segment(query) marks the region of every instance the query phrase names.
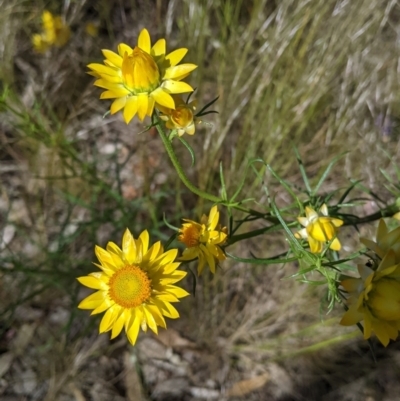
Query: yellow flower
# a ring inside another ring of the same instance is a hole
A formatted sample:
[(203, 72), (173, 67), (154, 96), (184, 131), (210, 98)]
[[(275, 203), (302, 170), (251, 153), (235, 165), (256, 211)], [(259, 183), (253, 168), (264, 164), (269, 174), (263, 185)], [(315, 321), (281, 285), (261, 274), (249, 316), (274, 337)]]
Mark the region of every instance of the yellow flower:
[(364, 320), (364, 339), (370, 338), (372, 332), (375, 332), (382, 345), (387, 346), (390, 339), (395, 340), (400, 329), (400, 264), (396, 264), (396, 256), (394, 252), (390, 250), (385, 256), (375, 271), (367, 266), (358, 265), (358, 270), (361, 278), (347, 278), (340, 283), (349, 294), (348, 302), (349, 308), (342, 318), (340, 324), (347, 326), (353, 325)]
[(380, 219), (377, 231), (376, 242), (370, 240), (366, 238), (360, 238), (360, 241), (368, 248), (374, 252), (375, 252), (381, 260), (390, 249), (394, 251), (396, 255), (396, 262), (400, 262), (400, 227), (397, 228), (391, 231), (389, 231), (387, 226), (384, 220)]
[(106, 89), (101, 95), (100, 99), (114, 99), (110, 109), (111, 115), (123, 109), (124, 121), (128, 124), (137, 113), (141, 122), (146, 116), (151, 116), (155, 107), (159, 105), (171, 109), (175, 109), (175, 103), (172, 94), (192, 92), (193, 88), (181, 80), (188, 76), (197, 66), (193, 64), (185, 64), (177, 65), (187, 53), (187, 49), (183, 48), (178, 49), (166, 55), (166, 39), (160, 39), (151, 47), (150, 35), (144, 28), (140, 33), (137, 46), (133, 48), (122, 43), (118, 46), (118, 54), (108, 50), (102, 50), (105, 57), (104, 64), (91, 63), (87, 66), (93, 71), (88, 73), (98, 78), (93, 85)]
[(87, 276), (79, 277), (78, 281), (82, 284), (97, 291), (81, 301), (77, 308), (86, 309), (93, 309), (92, 315), (106, 311), (101, 321), (99, 329), (100, 333), (112, 330), (111, 338), (118, 336), (124, 327), (130, 343), (134, 345), (141, 327), (144, 332), (149, 327), (155, 333), (159, 332), (157, 326), (166, 327), (164, 317), (175, 318), (180, 317), (177, 311), (170, 302), (179, 302), (178, 298), (189, 295), (185, 290), (172, 284), (181, 280), (187, 273), (176, 269), (180, 263), (174, 262), (178, 252), (175, 248), (164, 253), (163, 247), (159, 241), (149, 248), (149, 235), (146, 230), (141, 233), (138, 239), (134, 239), (128, 228), (123, 235), (122, 250), (113, 242), (108, 243), (106, 249), (96, 246), (95, 252), (100, 264), (94, 264), (102, 271), (91, 273)]
[(89, 35), (93, 37), (97, 37), (98, 35), (99, 28), (99, 24), (94, 22), (88, 22), (85, 26), (85, 32)]
[(42, 15), (43, 32), (40, 34), (34, 34), (32, 38), (32, 42), (35, 50), (38, 52), (43, 53), (47, 51), (51, 46), (62, 47), (67, 43), (69, 39), (71, 34), (70, 29), (66, 24), (64, 24), (60, 16), (54, 16), (48, 11), (44, 11)]
[(215, 268), (219, 261), (224, 261), (226, 257), (220, 246), (224, 244), (227, 238), (226, 227), (222, 228), (218, 225), (219, 217), (217, 206), (213, 206), (208, 217), (203, 215), (200, 223), (191, 220), (185, 219), (179, 232), (178, 240), (187, 246), (179, 260), (184, 261), (192, 260), (198, 257), (199, 261), (198, 270), (198, 275), (202, 274), (206, 261), (209, 266), (212, 273), (215, 273)]
[(328, 216), (328, 209), (325, 203), (323, 204), (320, 209), (321, 216), (314, 210), (310, 207), (305, 207), (306, 217), (298, 217), (298, 220), (305, 228), (294, 234), (296, 238), (302, 238), (307, 239), (312, 253), (318, 253), (322, 252), (325, 243), (331, 241), (334, 237), (334, 239), (330, 245), (330, 249), (337, 251), (341, 250), (341, 245), (339, 241), (335, 236), (337, 235), (338, 229), (343, 223), (341, 219), (333, 218)]
[(186, 104), (180, 96), (173, 96), (175, 103), (175, 109), (170, 109), (160, 106), (158, 108), (163, 114), (160, 118), (166, 122), (166, 127), (171, 130), (176, 129), (179, 136), (181, 136), (185, 133), (192, 135), (195, 133), (195, 123), (194, 112), (196, 108), (196, 100)]

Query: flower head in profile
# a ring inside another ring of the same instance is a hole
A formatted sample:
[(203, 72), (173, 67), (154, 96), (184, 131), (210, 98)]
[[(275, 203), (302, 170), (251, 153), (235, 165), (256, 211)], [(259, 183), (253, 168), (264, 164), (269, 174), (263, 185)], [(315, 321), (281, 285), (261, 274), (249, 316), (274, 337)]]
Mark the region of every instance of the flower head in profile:
[(140, 33), (137, 46), (133, 48), (121, 42), (118, 47), (118, 54), (108, 50), (102, 50), (105, 57), (104, 64), (92, 63), (87, 66), (92, 70), (89, 74), (98, 78), (93, 84), (106, 90), (101, 94), (100, 99), (115, 99), (111, 105), (110, 112), (113, 114), (123, 109), (124, 121), (128, 124), (136, 114), (142, 122), (146, 116), (151, 116), (155, 108), (159, 105), (171, 109), (175, 109), (175, 102), (171, 94), (192, 92), (193, 88), (182, 80), (188, 76), (197, 66), (193, 64), (178, 64), (187, 53), (187, 49), (181, 48), (166, 55), (166, 39), (160, 39), (152, 47), (149, 32), (144, 28)]
[(322, 204), (318, 214), (313, 208), (307, 206), (305, 209), (306, 213), (306, 217), (298, 217), (298, 221), (305, 227), (294, 235), (298, 238), (307, 239), (312, 253), (321, 253), (325, 244), (333, 239), (330, 245), (330, 249), (337, 251), (341, 250), (341, 245), (339, 241), (336, 237), (339, 227), (343, 224), (342, 220), (328, 216), (328, 209), (326, 204)]
[(51, 46), (62, 47), (67, 43), (69, 39), (71, 34), (70, 29), (62, 20), (60, 16), (54, 16), (48, 11), (43, 11), (42, 18), (43, 32), (39, 34), (34, 34), (32, 38), (32, 43), (36, 51), (42, 53), (46, 52)]
[(358, 270), (361, 278), (347, 278), (341, 282), (342, 287), (346, 290), (349, 295), (347, 302), (349, 308), (345, 313), (340, 323), (345, 326), (350, 326), (362, 321), (364, 326), (364, 339), (370, 338), (372, 332), (375, 332), (379, 340), (384, 346), (388, 345), (390, 339), (395, 340), (400, 329), (400, 264), (396, 264), (396, 257), (394, 252), (390, 250), (379, 264), (375, 270), (367, 266), (359, 265)]
[(128, 228), (123, 235), (122, 250), (113, 242), (108, 243), (106, 249), (96, 246), (95, 251), (100, 264), (95, 264), (101, 271), (77, 278), (80, 283), (97, 291), (81, 301), (77, 308), (86, 309), (93, 309), (92, 314), (105, 313), (101, 321), (99, 329), (100, 333), (111, 331), (111, 338), (115, 338), (124, 329), (131, 344), (135, 344), (140, 328), (145, 331), (149, 328), (157, 334), (159, 325), (165, 329), (166, 325), (164, 317), (175, 318), (179, 317), (178, 311), (170, 304), (188, 295), (186, 291), (174, 284), (182, 279), (187, 273), (177, 269), (180, 263), (174, 262), (178, 252), (175, 248), (164, 253), (163, 247), (159, 241), (149, 248), (149, 235), (146, 230), (141, 233), (138, 239), (134, 239)]
[(389, 230), (384, 220), (380, 219), (378, 226), (376, 238), (375, 242), (369, 239), (365, 238), (360, 238), (360, 240), (367, 248), (371, 250), (381, 259), (383, 259), (386, 253), (390, 250), (394, 251), (396, 258), (396, 262), (400, 262), (400, 227), (390, 231)]
[(199, 262), (198, 267), (198, 274), (201, 274), (206, 263), (208, 264), (212, 273), (215, 273), (215, 269), (218, 262), (225, 260), (226, 257), (220, 246), (224, 244), (227, 238), (226, 227), (222, 228), (218, 225), (219, 217), (217, 206), (213, 206), (210, 212), (209, 216), (203, 215), (201, 219), (200, 223), (186, 219), (179, 230), (178, 240), (187, 246), (179, 260), (184, 261), (192, 260), (198, 258)]
[(166, 122), (166, 127), (171, 130), (176, 129), (179, 136), (181, 136), (185, 133), (192, 135), (195, 133), (195, 121), (194, 112), (196, 108), (196, 100), (189, 103), (184, 102), (181, 96), (174, 95), (173, 97), (175, 102), (175, 109), (170, 109), (160, 106), (158, 108), (162, 113), (160, 118)]

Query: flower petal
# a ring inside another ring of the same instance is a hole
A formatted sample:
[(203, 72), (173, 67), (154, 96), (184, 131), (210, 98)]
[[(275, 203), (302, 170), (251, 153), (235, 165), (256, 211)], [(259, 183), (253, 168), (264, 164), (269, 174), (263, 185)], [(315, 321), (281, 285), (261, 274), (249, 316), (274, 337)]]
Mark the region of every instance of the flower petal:
[(128, 263), (132, 264), (136, 262), (136, 244), (134, 239), (129, 229), (126, 229), (123, 236), (122, 243), (122, 250), (125, 257), (128, 262)]
[(104, 291), (98, 291), (90, 295), (81, 301), (78, 306), (79, 309), (94, 309), (96, 308), (102, 303), (106, 296)]
[(143, 50), (147, 53), (150, 54), (151, 48), (151, 41), (149, 33), (147, 30), (148, 29), (142, 29), (142, 30), (139, 35), (138, 40), (138, 47)]
[(170, 94), (163, 90), (163, 88), (157, 88), (155, 91), (151, 92), (150, 96), (155, 100), (155, 102), (160, 104), (161, 105), (170, 109), (175, 109), (175, 104), (174, 100)]
[(138, 108), (137, 110), (138, 116), (141, 121), (143, 121), (147, 113), (148, 107), (148, 94), (139, 94), (137, 97), (137, 104)]
[(110, 110), (111, 114), (114, 114), (124, 108), (126, 104), (126, 97), (121, 97), (117, 99), (111, 104)]
[(119, 335), (123, 328), (127, 319), (130, 319), (130, 314), (128, 310), (123, 310), (123, 311), (114, 323), (112, 328), (111, 339), (113, 339)]
[[(193, 91), (193, 88), (188, 84), (187, 83), (173, 80), (167, 80), (163, 82), (162, 87), (170, 93), (175, 94), (184, 93)], [(166, 105), (168, 104), (163, 104), (164, 106), (172, 108), (173, 107)], [(156, 101), (158, 102), (157, 98)]]
[(121, 57), (124, 57), (125, 53), (130, 54), (133, 52), (133, 49), (129, 46), (123, 43), (122, 43), (118, 45), (118, 52)]
[(109, 61), (115, 66), (119, 68), (123, 67), (122, 66), (122, 57), (114, 52), (106, 49), (103, 49), (102, 52), (103, 54), (106, 58)]
[(159, 39), (153, 46), (151, 50), (151, 55), (157, 57), (164, 55), (165, 55), (166, 51), (166, 43), (165, 39)]
[(78, 277), (77, 279), (80, 283), (89, 288), (100, 290), (105, 290), (109, 287), (104, 282), (92, 276), (81, 276), (83, 277)]
[(148, 249), (149, 241), (149, 234), (147, 230), (145, 230), (140, 234), (139, 239), (141, 241), (142, 245), (142, 250), (143, 254), (147, 253)]
[(129, 341), (132, 345), (135, 345), (139, 332), (139, 327), (140, 329), (143, 313), (138, 309), (140, 308), (136, 308), (135, 313), (135, 317), (132, 323), (127, 332), (127, 336)]
[(136, 96), (132, 96), (127, 98), (126, 103), (123, 114), (124, 120), (126, 124), (130, 124), (129, 123), (136, 114), (137, 113), (138, 105), (137, 98)]
[(165, 73), (163, 79), (167, 80), (170, 79), (178, 79), (178, 81), (180, 77), (186, 76), (195, 69), (197, 68), (197, 66), (193, 64), (184, 64), (176, 66), (170, 67), (165, 71)]
[(176, 65), (183, 59), (186, 54), (188, 50), (189, 49), (184, 48), (180, 48), (168, 54), (168, 55), (164, 58), (170, 62), (171, 66), (175, 66)]
[(143, 309), (145, 319), (148, 326), (154, 333), (158, 334), (158, 330), (156, 321), (155, 320), (155, 319), (150, 311), (152, 310), (147, 307), (148, 306), (144, 306)]
[(91, 63), (86, 66), (97, 73), (113, 76), (118, 75), (118, 69), (108, 66), (101, 64), (95, 63)]
[(345, 313), (342, 318), (340, 322), (341, 325), (346, 326), (351, 326), (356, 324), (362, 320), (363, 319), (363, 315), (357, 311), (356, 305), (352, 305)]
[(104, 92), (100, 95), (100, 99), (109, 99), (122, 98), (126, 99), (127, 92), (125, 88), (120, 88), (116, 89), (110, 90)]

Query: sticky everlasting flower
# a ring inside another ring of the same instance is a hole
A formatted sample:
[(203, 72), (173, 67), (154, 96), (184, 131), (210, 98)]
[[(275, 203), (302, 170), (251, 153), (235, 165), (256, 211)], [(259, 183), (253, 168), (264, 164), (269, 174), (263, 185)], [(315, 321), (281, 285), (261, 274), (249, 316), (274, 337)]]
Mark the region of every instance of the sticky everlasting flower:
[(319, 211), (322, 216), (319, 215), (315, 210), (310, 207), (305, 207), (306, 217), (298, 217), (298, 221), (305, 227), (295, 234), (296, 238), (302, 238), (307, 239), (312, 253), (318, 253), (322, 252), (324, 245), (333, 239), (332, 243), (330, 245), (330, 249), (337, 251), (341, 249), (341, 245), (339, 241), (336, 237), (339, 227), (343, 224), (342, 220), (328, 216), (328, 209), (325, 203), (323, 204)]
[(166, 39), (160, 39), (151, 47), (150, 35), (144, 28), (140, 33), (137, 46), (133, 48), (122, 43), (118, 46), (118, 54), (108, 50), (102, 50), (105, 57), (104, 64), (91, 63), (87, 66), (93, 71), (89, 73), (98, 78), (93, 85), (106, 89), (101, 95), (100, 99), (114, 99), (110, 109), (111, 115), (123, 109), (124, 121), (128, 124), (136, 114), (142, 122), (146, 116), (151, 116), (155, 107), (159, 105), (171, 109), (175, 109), (175, 103), (172, 94), (192, 92), (193, 88), (181, 80), (187, 77), (197, 66), (193, 64), (178, 64), (187, 53), (187, 49), (183, 48), (178, 49), (166, 55)]
[(48, 11), (44, 11), (42, 15), (43, 32), (40, 34), (34, 34), (32, 38), (32, 42), (35, 50), (38, 52), (43, 53), (47, 51), (51, 46), (61, 47), (65, 45), (68, 41), (71, 33), (69, 27), (65, 24), (63, 22), (60, 16), (54, 16)]
[(183, 224), (179, 232), (178, 240), (187, 246), (179, 260), (185, 261), (199, 258), (198, 270), (198, 274), (201, 274), (206, 263), (208, 264), (212, 273), (215, 273), (216, 264), (226, 259), (226, 257), (220, 246), (224, 244), (227, 237), (226, 228), (222, 228), (218, 225), (219, 217), (217, 206), (213, 206), (208, 217), (203, 215), (200, 223), (191, 220), (185, 219)]
[(360, 241), (371, 250), (377, 254), (381, 260), (389, 250), (394, 250), (396, 257), (396, 262), (400, 262), (400, 227), (399, 227), (391, 231), (390, 232), (384, 220), (381, 219), (378, 226), (376, 238), (376, 242), (370, 240), (366, 238), (360, 238)]
[(370, 338), (372, 332), (375, 332), (379, 340), (384, 346), (388, 345), (390, 339), (395, 340), (400, 329), (400, 264), (396, 264), (396, 257), (394, 252), (390, 250), (375, 270), (367, 266), (357, 266), (361, 278), (347, 278), (340, 283), (350, 296), (347, 301), (349, 308), (342, 318), (340, 324), (348, 326), (364, 321), (364, 339)]
[(149, 248), (149, 233), (143, 230), (138, 239), (134, 239), (128, 228), (123, 235), (122, 250), (113, 242), (108, 243), (106, 249), (96, 246), (95, 252), (100, 264), (94, 264), (102, 270), (77, 279), (80, 283), (97, 291), (81, 301), (78, 307), (82, 309), (93, 309), (92, 314), (96, 314), (106, 311), (101, 321), (99, 329), (100, 333), (112, 330), (111, 338), (118, 336), (124, 327), (130, 344), (135, 344), (140, 327), (144, 332), (149, 328), (157, 334), (158, 330), (157, 326), (166, 327), (164, 316), (171, 318), (178, 318), (179, 314), (171, 304), (188, 295), (186, 291), (174, 285), (188, 273), (176, 270), (180, 263), (174, 262), (178, 252), (175, 248), (164, 253), (163, 247), (159, 241)]
[(179, 136), (181, 136), (185, 133), (192, 135), (195, 133), (195, 123), (194, 112), (196, 108), (196, 100), (186, 104), (180, 96), (173, 96), (175, 103), (175, 109), (170, 109), (163, 107), (158, 107), (161, 112), (163, 113), (160, 118), (166, 122), (166, 127), (169, 129), (176, 129)]

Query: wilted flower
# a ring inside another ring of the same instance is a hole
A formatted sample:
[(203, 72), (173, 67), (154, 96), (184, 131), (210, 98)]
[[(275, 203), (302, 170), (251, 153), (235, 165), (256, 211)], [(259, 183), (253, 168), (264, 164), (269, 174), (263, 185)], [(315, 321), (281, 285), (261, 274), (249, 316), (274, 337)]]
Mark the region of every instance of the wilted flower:
[(35, 50), (41, 53), (45, 52), (52, 46), (61, 47), (65, 45), (68, 41), (71, 35), (70, 28), (65, 24), (63, 22), (60, 16), (54, 16), (48, 11), (44, 11), (42, 15), (43, 32), (40, 34), (34, 34), (32, 37), (32, 42)]
[(191, 220), (185, 219), (179, 232), (178, 240), (187, 246), (179, 260), (186, 261), (199, 258), (198, 271), (199, 276), (202, 272), (206, 262), (209, 266), (212, 273), (215, 273), (215, 268), (219, 261), (224, 261), (226, 257), (220, 246), (224, 244), (227, 238), (226, 227), (222, 228), (218, 225), (219, 217), (217, 206), (213, 206), (208, 217), (203, 215), (200, 223)]
[(389, 250), (393, 250), (396, 255), (396, 262), (400, 262), (400, 227), (399, 227), (391, 231), (390, 232), (384, 220), (380, 219), (377, 231), (376, 242), (370, 240), (366, 238), (360, 238), (360, 241), (371, 250), (377, 254), (381, 260)]
[(140, 33), (137, 46), (133, 48), (122, 43), (118, 46), (118, 54), (108, 50), (102, 50), (105, 57), (104, 64), (91, 63), (87, 66), (93, 71), (89, 73), (97, 78), (94, 85), (106, 89), (101, 95), (100, 99), (115, 99), (110, 107), (111, 115), (123, 109), (124, 121), (128, 124), (137, 113), (141, 122), (146, 116), (151, 116), (155, 107), (159, 105), (171, 109), (175, 109), (175, 103), (172, 94), (192, 92), (193, 88), (181, 80), (187, 77), (197, 66), (193, 64), (185, 64), (177, 65), (187, 53), (187, 49), (183, 48), (178, 49), (166, 55), (166, 39), (160, 39), (151, 47), (150, 35), (144, 28)]
[(185, 103), (181, 96), (173, 96), (175, 103), (175, 109), (169, 109), (164, 107), (158, 106), (159, 110), (163, 113), (160, 118), (166, 122), (166, 127), (171, 130), (176, 129), (179, 136), (181, 136), (185, 133), (192, 135), (195, 133), (195, 123), (194, 112), (196, 108), (196, 100), (189, 103)]
[(395, 340), (400, 329), (400, 264), (396, 264), (396, 254), (390, 249), (375, 270), (367, 266), (359, 265), (358, 270), (361, 278), (347, 278), (340, 283), (350, 296), (347, 301), (349, 308), (344, 315), (340, 324), (348, 326), (364, 321), (364, 339), (370, 338), (372, 332), (375, 332), (382, 345), (387, 346), (390, 339)]
[(330, 249), (337, 251), (341, 250), (341, 245), (339, 241), (336, 237), (339, 228), (343, 223), (341, 219), (330, 217), (328, 215), (328, 209), (325, 203), (320, 208), (321, 217), (313, 208), (307, 206), (305, 209), (306, 213), (306, 217), (298, 217), (298, 221), (305, 227), (295, 234), (296, 238), (302, 238), (307, 239), (312, 253), (318, 253), (322, 252), (324, 245), (333, 239), (330, 245)]
[(101, 271), (77, 278), (80, 283), (97, 291), (81, 301), (78, 307), (82, 309), (93, 309), (92, 315), (106, 311), (101, 321), (99, 329), (100, 333), (112, 330), (111, 338), (118, 336), (124, 327), (130, 344), (135, 344), (140, 327), (144, 332), (149, 327), (155, 333), (159, 332), (157, 326), (166, 327), (164, 316), (171, 318), (179, 318), (178, 311), (172, 306), (170, 302), (179, 302), (179, 298), (189, 295), (186, 291), (172, 284), (181, 280), (187, 273), (177, 269), (180, 263), (174, 262), (178, 252), (175, 248), (164, 253), (163, 247), (159, 241), (149, 248), (149, 235), (146, 230), (141, 233), (138, 239), (134, 239), (128, 228), (123, 235), (122, 250), (113, 242), (108, 243), (106, 249), (96, 246), (95, 251), (100, 264), (95, 264)]

